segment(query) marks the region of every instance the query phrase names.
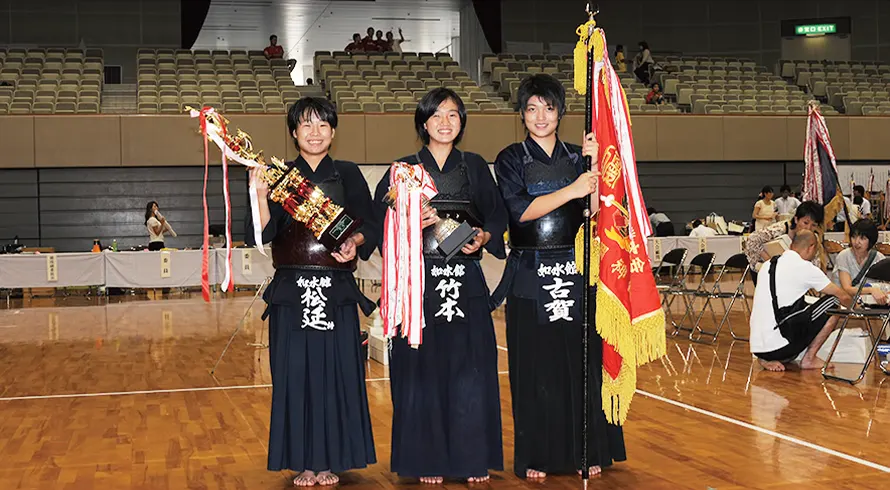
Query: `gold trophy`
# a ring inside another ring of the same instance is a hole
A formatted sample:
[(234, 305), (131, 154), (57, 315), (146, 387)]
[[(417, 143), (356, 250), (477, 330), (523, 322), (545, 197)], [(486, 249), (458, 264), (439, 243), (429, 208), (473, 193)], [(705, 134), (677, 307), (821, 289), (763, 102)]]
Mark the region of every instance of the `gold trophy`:
[[(262, 151), (255, 151), (250, 136), (239, 128), (234, 131), (234, 135), (228, 131), (218, 131), (230, 122), (216, 112), (205, 112), (206, 125), (217, 128), (217, 133), (231, 152), (242, 162), (246, 161), (258, 163), (262, 170), (259, 175), (269, 186), (269, 197), (283, 206), (286, 211), (297, 221), (303, 223), (325, 247), (331, 251), (336, 251), (342, 244), (361, 224), (361, 220), (354, 218), (347, 213), (343, 207), (331, 201), (320, 188), (303, 176), (296, 167), (290, 167), (282, 160), (273, 156), (270, 165), (266, 163)], [(186, 110), (195, 110), (189, 106)]]

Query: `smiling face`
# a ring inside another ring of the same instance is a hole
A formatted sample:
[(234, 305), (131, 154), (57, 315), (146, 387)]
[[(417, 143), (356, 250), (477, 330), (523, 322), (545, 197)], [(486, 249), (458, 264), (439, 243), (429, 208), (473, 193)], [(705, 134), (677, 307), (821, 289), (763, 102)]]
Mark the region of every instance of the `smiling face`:
[(293, 137), (296, 138), (302, 156), (317, 156), (326, 154), (330, 148), (335, 131), (329, 123), (319, 118), (317, 114), (311, 113), (307, 113), (302, 116), (296, 128), (293, 133)]
[(452, 99), (449, 98), (444, 100), (426, 122), (424, 126), (430, 137), (430, 143), (434, 142), (442, 145), (452, 144), (459, 134), (461, 129), (461, 124), (458, 106)]
[(546, 138), (552, 136), (556, 131), (558, 127), (559, 119), (558, 109), (538, 96), (534, 96), (529, 99), (523, 114), (523, 119), (526, 127), (530, 134), (538, 138)]

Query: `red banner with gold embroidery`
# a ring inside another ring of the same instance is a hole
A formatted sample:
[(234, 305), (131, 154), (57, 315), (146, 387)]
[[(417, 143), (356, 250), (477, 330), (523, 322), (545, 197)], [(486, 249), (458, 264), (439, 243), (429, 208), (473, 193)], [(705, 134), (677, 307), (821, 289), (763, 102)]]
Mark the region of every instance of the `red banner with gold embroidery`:
[(605, 52), (605, 37), (601, 29), (596, 29), (591, 44), (594, 50), (595, 66), (587, 68), (594, 71), (592, 102), (594, 113), (591, 130), (596, 136), (599, 146), (598, 164), (601, 175), (599, 181), (599, 208), (595, 235), (597, 246), (592, 247), (592, 283), (596, 283), (596, 329), (603, 339), (603, 383), (602, 387), (603, 409), (610, 424), (624, 424), (636, 387), (636, 367), (663, 356), (666, 350), (665, 321), (649, 260), (646, 239), (651, 232), (638, 180), (629, 119), (624, 92)]

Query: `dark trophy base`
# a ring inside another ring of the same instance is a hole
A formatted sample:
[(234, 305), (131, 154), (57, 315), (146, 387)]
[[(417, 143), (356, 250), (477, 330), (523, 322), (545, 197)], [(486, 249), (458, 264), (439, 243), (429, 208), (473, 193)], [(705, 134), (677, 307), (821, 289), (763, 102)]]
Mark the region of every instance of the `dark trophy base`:
[(333, 221), (321, 235), (318, 239), (326, 248), (332, 252), (336, 252), (343, 243), (349, 237), (358, 229), (361, 224), (361, 220), (353, 218), (343, 211)]
[(438, 249), (445, 257), (445, 261), (447, 262), (460, 252), (463, 246), (473, 241), (478, 232), (466, 222), (464, 221), (442, 240), (439, 241)]

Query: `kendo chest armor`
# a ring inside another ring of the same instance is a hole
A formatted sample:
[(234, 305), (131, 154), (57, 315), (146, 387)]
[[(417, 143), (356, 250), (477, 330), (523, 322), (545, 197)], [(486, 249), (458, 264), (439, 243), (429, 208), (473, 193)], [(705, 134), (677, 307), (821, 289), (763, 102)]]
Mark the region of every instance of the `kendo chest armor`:
[[(583, 200), (573, 199), (542, 217), (521, 225), (511, 221), (509, 228), (509, 240), (511, 248), (519, 250), (540, 250), (570, 248), (574, 246), (576, 234), (583, 223)], [(578, 154), (571, 153), (564, 144), (565, 156), (548, 164), (534, 159), (523, 141), (525, 178), (525, 182), (528, 193), (534, 198), (552, 193), (573, 183), (579, 177), (575, 164)]]
[[(461, 160), (458, 166), (447, 172), (442, 172), (436, 164), (424, 166), (434, 182), (438, 191), (437, 195), (432, 199), (431, 204), (436, 210), (439, 218), (450, 218), (458, 222), (466, 221), (471, 227), (482, 228), (483, 224), (478, 211), (472, 201), (471, 187), (468, 167), (461, 152)], [(438, 241), (433, 231), (433, 227), (426, 227), (423, 232), (424, 250), (425, 257), (446, 258), (438, 249)], [(456, 257), (480, 260), (482, 256), (482, 247), (469, 256), (460, 251)], [(416, 157), (418, 162), (422, 162), (418, 153)]]
[[(337, 270), (354, 271), (356, 267), (356, 259), (343, 263), (338, 262), (332, 255), (330, 250), (321, 243), (303, 223), (290, 219), (290, 223), (284, 231), (279, 233), (272, 242), (272, 252), (273, 264), (275, 268), (292, 268), (326, 270)], [(333, 174), (325, 180), (316, 184), (332, 202), (343, 206), (346, 201), (346, 191), (339, 173), (335, 169)]]

